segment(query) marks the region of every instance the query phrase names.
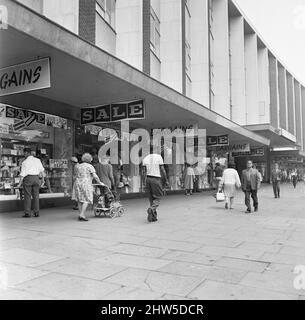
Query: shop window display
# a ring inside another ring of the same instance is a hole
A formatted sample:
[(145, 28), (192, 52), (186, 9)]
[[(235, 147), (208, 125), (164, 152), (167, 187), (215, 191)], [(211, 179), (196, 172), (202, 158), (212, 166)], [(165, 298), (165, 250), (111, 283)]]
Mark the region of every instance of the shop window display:
[(24, 159), (23, 148), (28, 147), (32, 150), (32, 154), (40, 159), (45, 169), (45, 183), (40, 189), (40, 193), (47, 197), (59, 197), (70, 196), (72, 187), (71, 169), (68, 165), (68, 159), (72, 156), (73, 134), (72, 121), (58, 117), (1, 104), (0, 107), (0, 200), (11, 200), (19, 197), (17, 186), (20, 180), (21, 163)]
[[(90, 125), (81, 125), (77, 122), (75, 129), (76, 134), (75, 137), (75, 144), (76, 156), (80, 159), (82, 154), (86, 152), (90, 153), (93, 157), (98, 159), (98, 150), (109, 141), (104, 139), (100, 138), (99, 134), (101, 130), (108, 128), (108, 126)], [(142, 177), (140, 172), (140, 166), (131, 163), (129, 164), (123, 164), (119, 159), (118, 163), (113, 163), (109, 160), (113, 168), (113, 172), (115, 184), (115, 186), (120, 193), (120, 194), (131, 193), (136, 193), (144, 191), (142, 183)], [(113, 129), (116, 130), (119, 139), (118, 146), (119, 151), (121, 149), (120, 132), (120, 126), (118, 125), (117, 127), (113, 126)], [(134, 142), (130, 141), (130, 148), (132, 148)], [(109, 158), (110, 160), (110, 154), (108, 154)], [(120, 160), (120, 153), (118, 156)]]

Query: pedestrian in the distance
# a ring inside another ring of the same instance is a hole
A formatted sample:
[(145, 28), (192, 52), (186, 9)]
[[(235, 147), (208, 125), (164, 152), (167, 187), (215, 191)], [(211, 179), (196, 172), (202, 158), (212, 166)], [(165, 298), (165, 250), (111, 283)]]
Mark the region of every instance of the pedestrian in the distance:
[(216, 190), (220, 189), (219, 188), (219, 185), (222, 178), (223, 173), (223, 169), (221, 167), (219, 162), (218, 161), (215, 165), (214, 174), (215, 174), (216, 186)]
[(251, 209), (250, 196), (252, 197), (254, 210), (255, 212), (258, 211), (258, 198), (257, 193), (261, 183), (260, 175), (256, 169), (253, 169), (253, 164), (251, 160), (250, 159), (247, 163), (247, 169), (243, 170), (242, 173), (242, 182), (241, 180), (242, 188), (243, 192), (244, 190), (245, 196), (245, 204), (247, 208), (247, 209), (245, 213), (251, 213)]
[[(77, 169), (79, 165), (78, 158), (76, 156), (72, 156), (74, 157), (71, 157), (70, 161), (72, 165), (72, 189), (73, 191), (73, 186), (75, 182)], [(79, 202), (75, 201), (74, 202), (73, 210), (78, 210), (78, 203)]]
[(194, 171), (191, 165), (187, 163), (186, 162), (186, 166), (184, 172), (184, 183), (185, 195), (192, 195), (192, 191), (194, 187), (194, 183), (195, 177)]
[(23, 161), (21, 166), (20, 181), (18, 187), (20, 188), (23, 184), (24, 194), (24, 213), (23, 217), (27, 218), (31, 216), (31, 210), (32, 198), (33, 200), (33, 211), (34, 217), (39, 217), (39, 192), (40, 186), (44, 184), (44, 169), (42, 164), (40, 160), (32, 155), (30, 148), (26, 147), (24, 151), (25, 160)]
[(194, 166), (193, 164), (194, 176), (195, 174), (194, 185), (193, 192), (198, 193), (200, 192), (200, 172), (198, 166), (198, 161)]
[(293, 185), (294, 188), (296, 188), (297, 182), (298, 180), (298, 176), (297, 171), (298, 170), (294, 169), (291, 174), (291, 178)]
[(82, 163), (77, 166), (76, 173), (76, 178), (73, 187), (72, 195), (72, 199), (78, 202), (79, 217), (79, 221), (88, 221), (85, 215), (88, 205), (93, 203), (93, 189), (92, 180), (95, 179), (99, 185), (104, 185), (100, 180), (96, 173), (95, 169), (91, 163), (92, 161), (92, 157), (89, 153), (85, 153), (82, 157)]
[(223, 171), (223, 174), (222, 179), (220, 183), (219, 189), (223, 189), (223, 191), (225, 195), (225, 209), (233, 209), (233, 205), (234, 199), (237, 189), (241, 187), (241, 184), (240, 179), (238, 173), (235, 168), (235, 164), (233, 163), (229, 163), (228, 168)]
[[(148, 215), (147, 218), (148, 222), (157, 222), (157, 208), (159, 207), (161, 199), (164, 194), (162, 184), (161, 175), (165, 181), (165, 185), (169, 186), (169, 184), (164, 166), (163, 160), (160, 154), (156, 153), (151, 153), (144, 158), (142, 163), (143, 165), (143, 171), (144, 181), (148, 195), (150, 206), (147, 210)], [(153, 147), (151, 145), (151, 150)], [(153, 150), (150, 151), (153, 152)]]
[(278, 163), (275, 163), (274, 169), (272, 171), (271, 176), (271, 180), (273, 187), (274, 197), (276, 198), (280, 198), (280, 183), (282, 178), (282, 174), (280, 169)]

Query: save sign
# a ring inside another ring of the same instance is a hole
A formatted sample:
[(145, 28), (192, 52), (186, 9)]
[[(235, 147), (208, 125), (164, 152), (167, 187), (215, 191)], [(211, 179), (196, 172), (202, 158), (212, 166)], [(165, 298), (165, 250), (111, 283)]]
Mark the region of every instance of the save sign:
[(124, 120), (140, 119), (144, 119), (145, 115), (144, 100), (138, 100), (123, 103), (119, 103), (104, 105), (95, 107), (81, 108), (81, 124), (102, 123), (112, 122)]

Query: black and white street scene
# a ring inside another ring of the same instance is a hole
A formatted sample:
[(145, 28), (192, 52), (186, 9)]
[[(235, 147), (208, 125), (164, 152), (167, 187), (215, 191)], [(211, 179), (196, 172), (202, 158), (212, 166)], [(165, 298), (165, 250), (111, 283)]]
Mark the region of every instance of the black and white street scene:
[(305, 0), (4, 0), (0, 0), (0, 300), (305, 300)]

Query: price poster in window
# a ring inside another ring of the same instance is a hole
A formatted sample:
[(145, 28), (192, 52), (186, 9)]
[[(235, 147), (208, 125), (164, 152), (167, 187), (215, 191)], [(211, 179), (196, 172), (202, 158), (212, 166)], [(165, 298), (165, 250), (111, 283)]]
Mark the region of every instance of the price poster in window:
[(50, 169), (67, 169), (68, 167), (68, 160), (66, 159), (50, 159), (49, 162), (50, 165)]

